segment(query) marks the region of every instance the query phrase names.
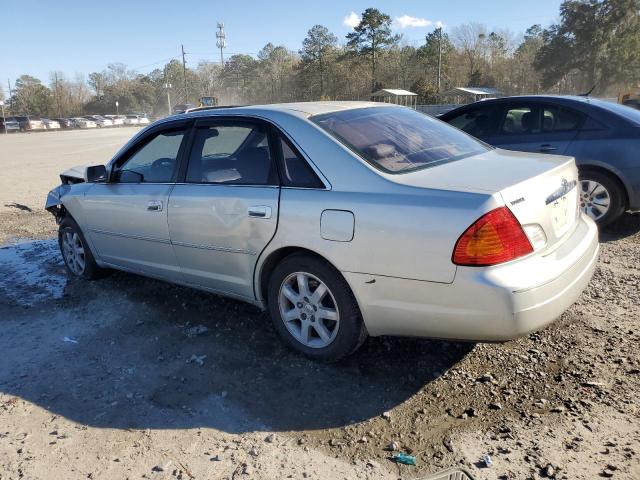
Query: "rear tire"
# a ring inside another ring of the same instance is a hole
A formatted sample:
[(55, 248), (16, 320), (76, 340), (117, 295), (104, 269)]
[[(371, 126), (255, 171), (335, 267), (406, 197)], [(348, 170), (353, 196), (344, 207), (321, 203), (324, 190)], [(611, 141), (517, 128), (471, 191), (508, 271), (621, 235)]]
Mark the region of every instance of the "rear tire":
[(625, 212), (625, 194), (623, 188), (617, 180), (609, 174), (595, 170), (581, 170), (579, 175), (580, 179), (580, 187), (579, 191), (580, 199), (580, 205), (584, 213), (591, 217), (601, 228), (606, 227), (619, 218)]
[(72, 217), (67, 216), (60, 221), (58, 237), (59, 245), (67, 270), (70, 274), (76, 277), (88, 280), (100, 278), (106, 274), (106, 270), (98, 266), (86, 240), (80, 228)]
[(294, 254), (285, 258), (274, 270), (270, 278), (268, 288), (268, 304), (271, 317), (275, 328), (288, 346), (312, 359), (328, 362), (335, 362), (349, 355), (359, 348), (366, 338), (367, 334), (358, 305), (347, 282), (335, 268), (323, 260), (308, 254)]

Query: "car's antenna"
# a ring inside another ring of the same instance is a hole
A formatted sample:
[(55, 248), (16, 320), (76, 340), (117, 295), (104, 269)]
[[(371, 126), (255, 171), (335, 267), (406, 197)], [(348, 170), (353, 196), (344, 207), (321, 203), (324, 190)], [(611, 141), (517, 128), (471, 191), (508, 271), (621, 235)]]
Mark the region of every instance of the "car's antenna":
[(596, 87), (597, 84), (594, 84), (591, 89), (588, 92), (584, 93), (578, 95), (586, 97), (590, 96), (590, 95)]

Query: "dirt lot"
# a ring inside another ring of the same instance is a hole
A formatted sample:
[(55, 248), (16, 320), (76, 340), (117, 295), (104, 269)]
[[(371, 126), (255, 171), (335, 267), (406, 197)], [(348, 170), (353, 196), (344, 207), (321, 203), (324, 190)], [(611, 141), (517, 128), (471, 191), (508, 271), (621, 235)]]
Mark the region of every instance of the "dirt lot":
[[(76, 164), (103, 162), (136, 131), (132, 129), (0, 136), (0, 265), (0, 479), (193, 479), (254, 478), (373, 479), (418, 478), (448, 466), (463, 465), (479, 479), (563, 478), (567, 479), (640, 478), (640, 215), (629, 215), (602, 235), (602, 254), (594, 280), (579, 301), (553, 327), (506, 344), (479, 345), (411, 339), (373, 338), (353, 357), (338, 365), (318, 365), (286, 350), (277, 339), (265, 314), (245, 304), (118, 272), (96, 282), (68, 281), (57, 250), (53, 217), (40, 211), (47, 191), (56, 184), (59, 171)], [(389, 461), (389, 444), (417, 456), (417, 466), (400, 466)], [(481, 459), (488, 454), (493, 460), (488, 468)]]

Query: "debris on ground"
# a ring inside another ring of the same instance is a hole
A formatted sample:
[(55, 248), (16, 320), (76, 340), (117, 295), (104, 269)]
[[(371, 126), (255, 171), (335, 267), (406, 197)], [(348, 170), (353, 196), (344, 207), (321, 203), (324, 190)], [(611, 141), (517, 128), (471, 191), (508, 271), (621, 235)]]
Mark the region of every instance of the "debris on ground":
[(191, 338), (194, 337), (198, 336), (205, 333), (209, 331), (208, 327), (207, 327), (203, 325), (196, 325), (185, 329), (185, 331), (184, 332), (186, 336)]
[(193, 354), (188, 361), (188, 363), (195, 363), (199, 365), (199, 366), (203, 366), (204, 364), (204, 360), (206, 359), (207, 355), (199, 355)]
[(391, 457), (392, 461), (393, 461), (397, 463), (406, 465), (415, 466), (416, 464), (416, 457), (411, 455), (406, 454), (402, 452), (396, 454)]

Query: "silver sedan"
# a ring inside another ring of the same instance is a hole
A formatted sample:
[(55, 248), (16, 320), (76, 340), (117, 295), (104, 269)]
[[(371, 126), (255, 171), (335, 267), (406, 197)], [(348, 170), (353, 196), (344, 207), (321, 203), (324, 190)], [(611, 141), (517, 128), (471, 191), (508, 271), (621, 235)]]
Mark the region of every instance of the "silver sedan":
[(404, 107), (362, 102), (324, 102), (229, 108), (176, 115), (157, 122), (138, 133), (106, 166), (77, 167), (60, 175), (64, 183), (50, 192), (45, 207), (57, 217), (61, 250), (70, 274), (87, 279), (98, 277), (108, 269), (120, 269), (236, 298), (269, 310), (276, 330), (289, 345), (314, 359), (337, 360), (356, 350), (368, 335), (398, 335), (486, 341), (507, 340), (540, 328), (557, 318), (576, 300), (593, 275), (598, 253), (597, 227), (578, 208), (577, 170), (573, 158), (496, 150), (443, 123)]

